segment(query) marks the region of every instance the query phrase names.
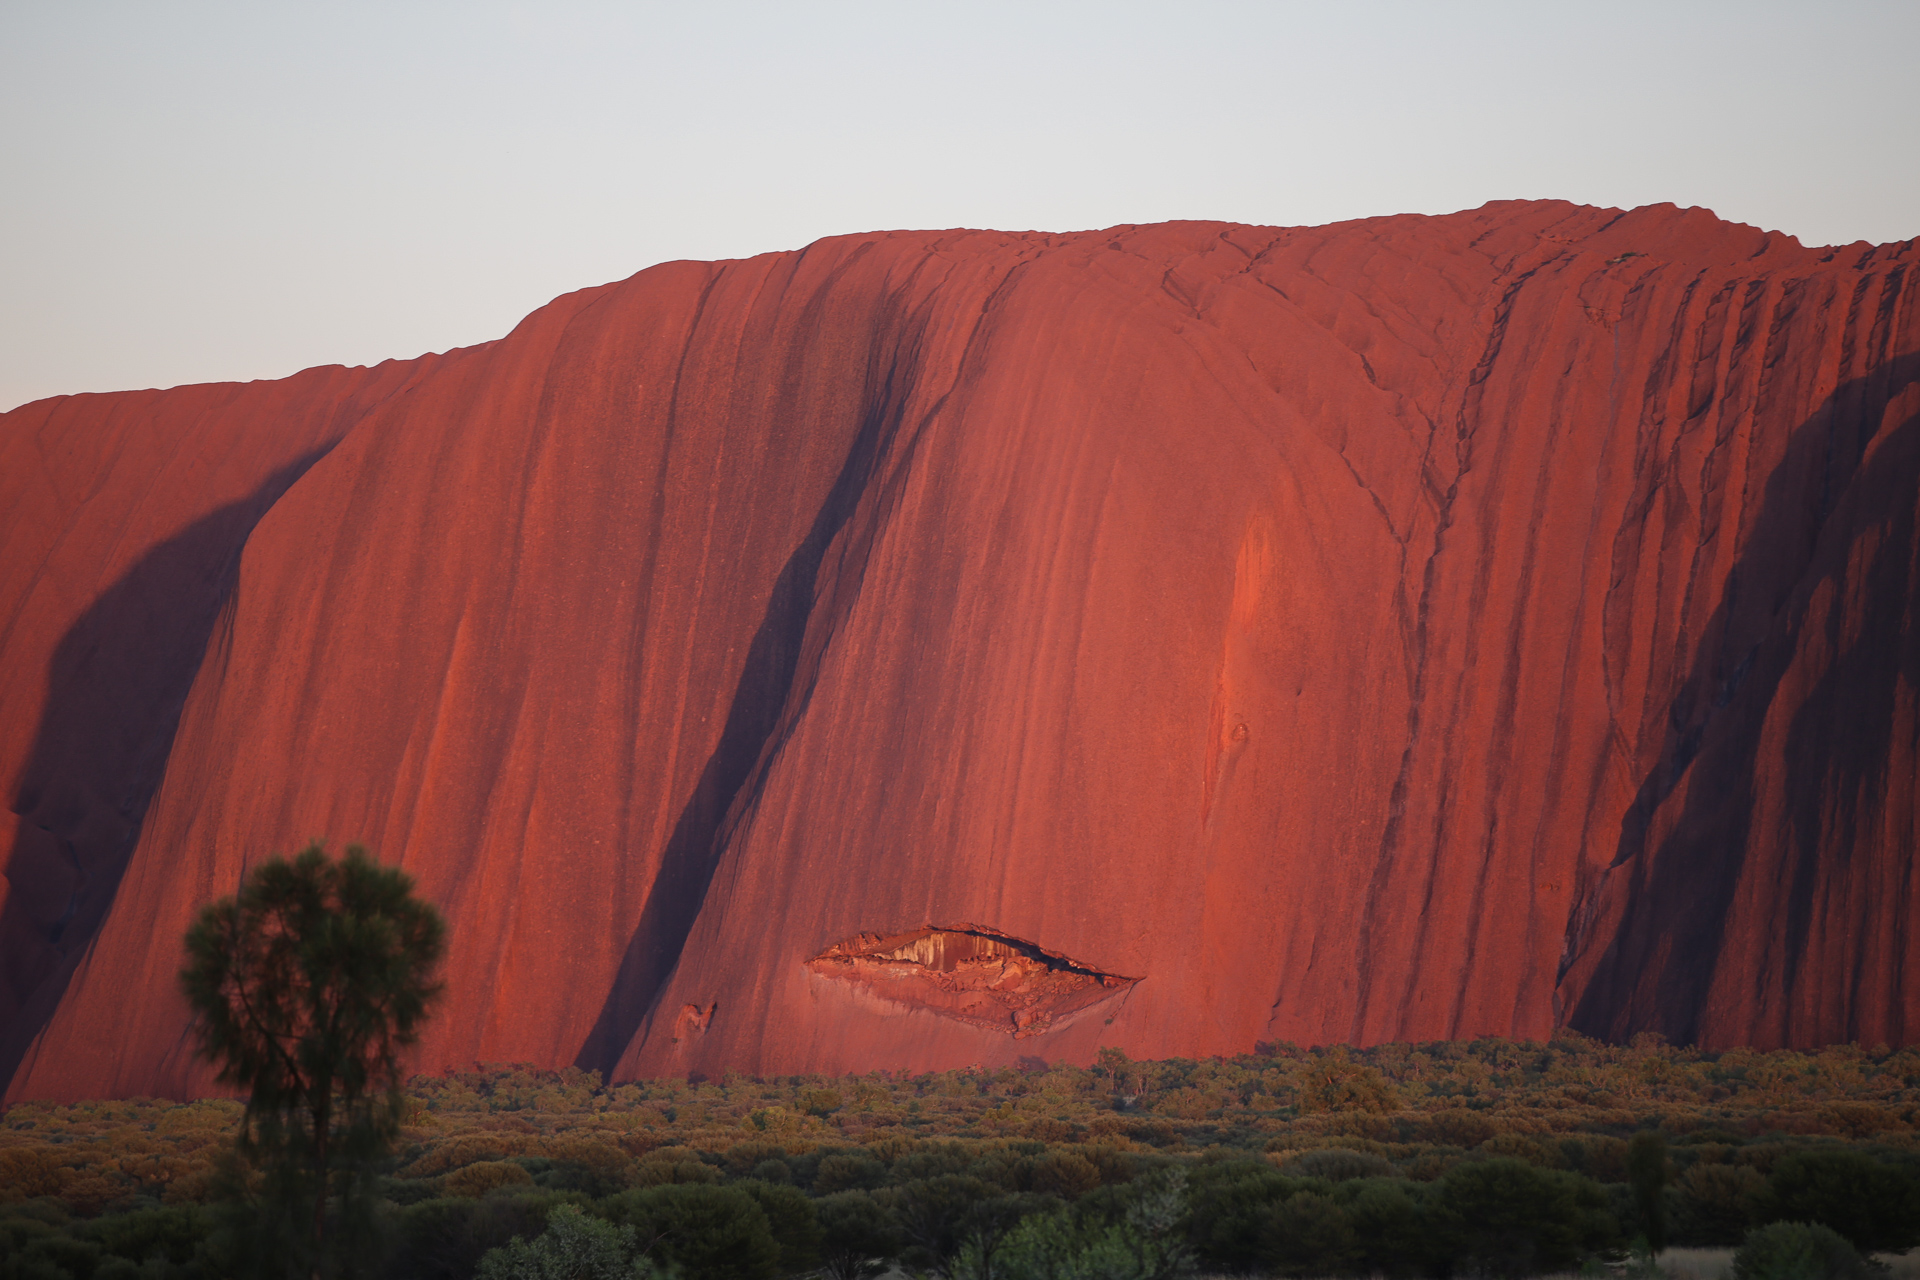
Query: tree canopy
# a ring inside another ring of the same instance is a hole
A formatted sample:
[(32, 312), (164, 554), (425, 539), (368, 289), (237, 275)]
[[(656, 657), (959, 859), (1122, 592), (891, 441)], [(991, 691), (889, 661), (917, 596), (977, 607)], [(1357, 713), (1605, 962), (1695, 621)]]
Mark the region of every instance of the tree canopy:
[(397, 1125), (401, 1096), (400, 1055), (414, 1040), (442, 986), (432, 976), (444, 953), (446, 928), (437, 910), (414, 896), (408, 875), (377, 863), (357, 844), (336, 862), (315, 842), (292, 859), (270, 858), (247, 874), (237, 894), (206, 906), (186, 936), (182, 986), (195, 1011), (202, 1055), (219, 1066), (219, 1079), (249, 1091), (239, 1149), (265, 1168), (281, 1202), (312, 1197), (311, 1232), (294, 1231), (289, 1246), (310, 1246), (316, 1274), (324, 1261), (327, 1203), (336, 1171), (383, 1148)]

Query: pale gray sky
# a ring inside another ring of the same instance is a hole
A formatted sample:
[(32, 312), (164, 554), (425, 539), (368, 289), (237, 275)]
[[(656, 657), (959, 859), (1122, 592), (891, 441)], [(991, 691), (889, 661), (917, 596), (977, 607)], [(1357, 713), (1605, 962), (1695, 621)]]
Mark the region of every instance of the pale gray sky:
[(675, 258), (737, 257), (877, 228), (973, 226), (1066, 230), (1177, 217), (1298, 225), (1402, 211), (1445, 212), (1499, 198), (1547, 196), (1620, 207), (1669, 200), (1825, 244), (1920, 236), (1920, 0), (1515, 2), (1095, 3), (782, 3), (331, 3), (0, 0), (0, 409), (50, 394), (284, 375), (317, 363), (370, 363), (494, 338), (552, 296)]

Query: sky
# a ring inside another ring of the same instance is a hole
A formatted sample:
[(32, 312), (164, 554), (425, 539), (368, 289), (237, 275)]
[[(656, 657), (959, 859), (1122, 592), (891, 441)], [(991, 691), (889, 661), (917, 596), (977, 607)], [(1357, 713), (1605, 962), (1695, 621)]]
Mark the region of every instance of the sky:
[(1294, 226), (1404, 212), (1445, 213), (1497, 199), (1547, 197), (1618, 207), (1672, 201), (1821, 244), (1920, 236), (1920, 1), (1399, 2), (934, 2), (422, 3), (0, 0), (0, 410), (52, 394), (283, 376), (320, 363), (365, 364), (489, 340), (553, 297), (673, 259), (737, 258), (861, 230), (966, 226), (1064, 231), (1184, 217)]

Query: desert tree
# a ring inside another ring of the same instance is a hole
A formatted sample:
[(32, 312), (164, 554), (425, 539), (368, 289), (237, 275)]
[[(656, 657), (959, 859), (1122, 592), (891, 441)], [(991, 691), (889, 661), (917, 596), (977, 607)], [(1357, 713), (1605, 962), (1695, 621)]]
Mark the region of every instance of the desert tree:
[(1664, 1196), (1667, 1183), (1667, 1150), (1664, 1136), (1658, 1130), (1643, 1130), (1632, 1137), (1627, 1153), (1627, 1166), (1637, 1220), (1649, 1252), (1655, 1256), (1667, 1247), (1668, 1225)]
[(328, 1265), (327, 1210), (329, 1195), (342, 1176), (362, 1169), (391, 1143), (402, 1112), (400, 1056), (414, 1041), (441, 988), (434, 975), (445, 948), (446, 925), (434, 907), (414, 896), (411, 878), (376, 862), (355, 844), (336, 862), (315, 842), (290, 860), (274, 856), (250, 870), (236, 894), (205, 906), (186, 936), (181, 984), (195, 1014), (201, 1054), (219, 1067), (219, 1079), (249, 1093), (236, 1150), (264, 1174), (272, 1199), (290, 1208), (310, 1199), (311, 1227), (292, 1226), (285, 1247), (288, 1274), (296, 1274), (303, 1255), (314, 1277)]

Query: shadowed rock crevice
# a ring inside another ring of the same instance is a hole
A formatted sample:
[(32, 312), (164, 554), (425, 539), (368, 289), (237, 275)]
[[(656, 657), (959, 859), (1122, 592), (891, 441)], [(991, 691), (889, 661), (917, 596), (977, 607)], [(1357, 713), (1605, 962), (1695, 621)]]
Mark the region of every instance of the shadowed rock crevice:
[[(1612, 874), (1633, 876), (1618, 927), (1606, 938), (1582, 938), (1583, 912), (1575, 909), (1564, 972), (1595, 942), (1606, 946), (1567, 1021), (1579, 1031), (1614, 1039), (1649, 1027), (1682, 1044), (1698, 1040), (1738, 889), (1753, 847), (1765, 719), (1811, 625), (1825, 627), (1838, 645), (1842, 608), (1809, 614), (1814, 587), (1829, 580), (1840, 598), (1866, 602), (1854, 634), (1794, 716), (1787, 743), (1793, 854), (1778, 945), (1785, 987), (1792, 989), (1809, 942), (1817, 881), (1841, 871), (1829, 859), (1857, 853), (1859, 797), (1882, 793), (1901, 681), (1920, 682), (1913, 555), (1916, 493), (1920, 493), (1920, 417), (1893, 426), (1868, 460), (1875, 427), (1899, 395), (1920, 379), (1920, 356), (1903, 356), (1841, 386), (1795, 432), (1774, 473), (1716, 615), (1679, 695), (1666, 743), (1625, 817)], [(1764, 635), (1747, 641), (1729, 634), (1728, 617), (1738, 583), (1769, 580), (1799, 583)], [(1765, 555), (1802, 532), (1807, 561), (1787, 572)], [(1657, 845), (1648, 844), (1656, 813), (1686, 783), (1685, 799)], [(1846, 590), (1862, 542), (1872, 544), (1860, 589)]]
[(601, 1012), (577, 1056), (576, 1066), (610, 1073), (651, 1008), (678, 960), (710, 885), (730, 827), (767, 756), (777, 750), (782, 724), (790, 726), (798, 714), (791, 704), (806, 682), (798, 680), (827, 552), (855, 512), (898, 428), (898, 414), (887, 395), (876, 396), (812, 525), (779, 574), (743, 666), (720, 738), (675, 824), (641, 916)]
[(33, 747), (12, 789), (9, 805), (20, 820), (20, 836), (5, 868), (9, 891), (0, 914), (0, 1080), (8, 1079), (59, 1003), (75, 967), (112, 906), (151, 800), (162, 779), (186, 698), (202, 663), (214, 626), (235, 585), (242, 550), (257, 521), (327, 450), (321, 448), (283, 468), (247, 498), (218, 508), (149, 550), (84, 612), (62, 639), (49, 666), (47, 699)]

